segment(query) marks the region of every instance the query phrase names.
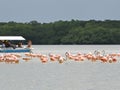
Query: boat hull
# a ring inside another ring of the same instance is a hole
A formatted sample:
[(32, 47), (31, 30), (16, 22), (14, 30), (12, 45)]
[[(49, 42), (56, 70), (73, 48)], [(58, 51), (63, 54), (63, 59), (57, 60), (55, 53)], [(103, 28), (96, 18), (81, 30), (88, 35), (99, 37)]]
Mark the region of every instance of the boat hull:
[(27, 49), (2, 49), (1, 48), (0, 53), (21, 53), (24, 52), (22, 53), (27, 52), (31, 52), (31, 49), (25, 48)]

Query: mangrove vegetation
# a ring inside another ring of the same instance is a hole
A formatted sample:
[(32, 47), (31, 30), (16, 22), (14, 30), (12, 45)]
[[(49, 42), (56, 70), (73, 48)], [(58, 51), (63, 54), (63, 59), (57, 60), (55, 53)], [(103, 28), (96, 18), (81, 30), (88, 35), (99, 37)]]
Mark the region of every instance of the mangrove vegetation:
[(120, 44), (120, 21), (118, 20), (106, 20), (102, 21), (96, 20), (90, 20), (86, 21), (78, 20), (64, 21), (60, 20), (55, 22), (45, 23), (41, 23), (34, 20), (26, 23), (20, 23), (12, 21), (8, 22), (0, 22), (0, 36), (22, 36), (26, 38), (28, 41), (28, 39), (32, 40), (33, 44)]

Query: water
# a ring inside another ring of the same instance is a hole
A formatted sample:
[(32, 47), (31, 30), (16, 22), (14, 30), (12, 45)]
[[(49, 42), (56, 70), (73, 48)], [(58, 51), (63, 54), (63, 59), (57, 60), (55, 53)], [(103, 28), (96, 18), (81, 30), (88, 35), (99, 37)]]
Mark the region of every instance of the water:
[[(120, 80), (120, 72), (119, 67), (120, 69), (120, 64), (119, 59), (117, 63), (105, 63), (95, 62), (93, 63), (89, 61), (78, 62), (72, 61), (66, 61), (65, 63), (61, 64), (60, 64), (57, 62), (50, 62), (43, 64), (37, 59), (32, 59), (32, 60), (28, 62), (24, 62), (22, 61), (18, 64), (10, 64), (0, 63), (0, 90), (120, 90), (120, 84), (119, 86)], [(120, 52), (119, 48), (120, 46), (118, 45), (34, 45), (33, 48), (34, 48), (33, 52), (35, 53), (39, 53), (48, 55), (49, 53), (53, 53), (64, 55), (66, 51), (69, 52), (74, 53), (72, 54), (79, 52), (84, 53), (95, 52), (93, 51), (98, 50), (100, 51), (105, 50), (106, 53), (118, 53)]]
[(75, 54), (79, 52), (80, 53), (91, 53), (89, 52), (94, 53), (95, 50), (97, 50), (101, 52), (104, 50), (106, 54), (115, 53), (120, 53), (120, 45), (36, 45), (32, 47), (34, 48), (38, 48), (32, 51), (36, 53), (40, 53), (48, 55), (49, 53), (60, 54), (64, 56), (65, 52), (69, 52)]

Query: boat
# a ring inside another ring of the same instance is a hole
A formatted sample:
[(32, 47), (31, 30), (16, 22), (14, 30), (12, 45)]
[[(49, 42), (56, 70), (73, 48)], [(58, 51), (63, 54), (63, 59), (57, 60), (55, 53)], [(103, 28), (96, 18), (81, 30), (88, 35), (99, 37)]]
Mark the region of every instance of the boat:
[[(30, 48), (24, 47), (20, 48), (16, 47), (18, 48), (6, 47), (8, 48), (4, 47), (1, 46), (0, 49), (0, 53), (21, 53), (28, 52), (32, 53), (32, 49), (34, 48)], [(2, 41), (3, 40), (25, 40), (25, 38), (21, 36), (0, 36), (0, 40)]]
[(32, 53), (32, 50), (28, 48), (21, 48), (17, 49), (19, 48), (13, 49), (12, 48), (2, 49), (1, 47), (0, 52), (1, 53), (17, 53), (28, 52)]

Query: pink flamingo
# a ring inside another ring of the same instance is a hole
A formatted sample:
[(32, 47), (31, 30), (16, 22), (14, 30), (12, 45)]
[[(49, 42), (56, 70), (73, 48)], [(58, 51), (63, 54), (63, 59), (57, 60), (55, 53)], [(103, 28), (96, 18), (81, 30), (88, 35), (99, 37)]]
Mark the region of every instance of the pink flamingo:
[(41, 55), (40, 58), (41, 62), (44, 63), (48, 62), (48, 57), (45, 55)]

